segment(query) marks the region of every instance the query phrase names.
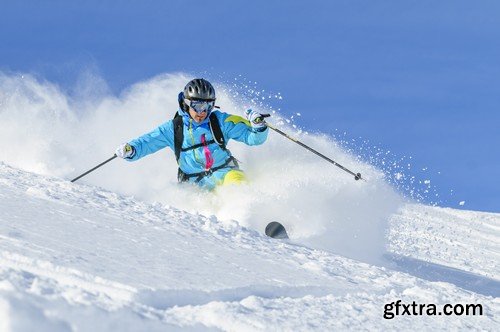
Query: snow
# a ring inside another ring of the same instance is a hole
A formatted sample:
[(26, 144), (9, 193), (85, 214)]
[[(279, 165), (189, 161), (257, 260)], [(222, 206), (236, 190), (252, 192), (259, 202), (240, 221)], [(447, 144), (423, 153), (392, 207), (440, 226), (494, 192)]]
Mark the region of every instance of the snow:
[[(383, 173), (370, 165), (358, 161), (327, 135), (301, 133), (292, 127), (279, 127), (324, 154), (335, 157), (335, 161), (362, 174), (369, 182), (354, 181), (352, 177), (278, 134), (272, 132), (264, 145), (252, 148), (230, 140), (228, 147), (252, 181), (245, 189), (224, 188), (212, 195), (194, 188), (187, 189), (177, 185), (177, 165), (171, 151), (166, 149), (133, 163), (115, 160), (77, 182), (102, 187), (119, 194), (133, 196), (142, 201), (162, 203), (195, 214), (214, 216), (220, 221), (229, 225), (236, 220), (241, 226), (261, 230), (272, 220), (285, 221), (291, 238), (359, 260), (378, 263), (384, 251), (388, 217), (402, 205), (402, 198), (386, 182)], [(177, 95), (189, 78), (184, 74), (162, 75), (133, 85), (120, 96), (92, 93), (101, 82), (89, 81), (89, 88), (83, 87), (79, 98), (70, 96), (57, 86), (28, 75), (22, 78), (0, 74), (0, 86), (4, 96), (0, 114), (0, 160), (23, 170), (70, 180), (112, 156), (118, 145), (150, 130), (172, 116), (168, 111), (177, 109)], [(226, 112), (240, 114), (244, 111), (238, 98), (225, 92), (220, 92), (217, 100)], [(278, 113), (268, 120), (286, 123)]]
[[(409, 204), (391, 217), (390, 238), (390, 252), (403, 256), (409, 256), (416, 259), (458, 269), (478, 275), (500, 280), (500, 248), (499, 233), (500, 229), (499, 214), (470, 211), (460, 211), (452, 209)], [(499, 288), (496, 293), (500, 293)]]
[[(284, 125), (287, 121), (274, 111), (272, 120), (294, 136), (364, 176), (368, 181), (357, 181), (280, 136), (271, 134), (267, 143), (255, 149), (233, 143), (228, 147), (239, 158), (251, 182), (246, 186), (224, 187), (212, 193), (176, 184), (176, 163), (170, 152), (163, 151), (133, 164), (116, 160), (74, 184), (67, 181), (111, 156), (116, 145), (149, 130), (165, 120), (166, 109), (175, 109), (176, 94), (188, 78), (185, 74), (162, 75), (130, 87), (120, 96), (108, 95), (102, 81), (91, 79), (76, 96), (67, 96), (59, 87), (28, 75), (0, 75), (0, 331), (130, 331), (221, 330), (232, 331), (305, 330), (454, 330), (458, 329), (499, 330), (500, 294), (500, 214), (435, 207), (408, 201), (389, 185), (381, 171), (354, 158), (327, 135), (306, 133)], [(401, 316), (384, 320), (384, 306), (397, 301), (425, 304), (482, 304), (483, 316)], [(289, 242), (270, 239), (262, 235), (266, 224), (274, 219), (284, 223), (290, 236)], [(237, 98), (222, 92), (218, 100), (227, 112), (239, 113)], [(404, 181), (405, 173), (389, 173)]]
[[(217, 218), (188, 213), (159, 203), (149, 203), (92, 186), (73, 184), (62, 179), (33, 174), (0, 163), (0, 277), (0, 318), (2, 330), (20, 331), (33, 329), (51, 331), (86, 330), (145, 330), (184, 329), (205, 330), (209, 328), (229, 331), (371, 329), (431, 329), (468, 328), (494, 330), (498, 326), (499, 298), (498, 240), (500, 228), (500, 215), (438, 208), (414, 204), (405, 205), (391, 220), (391, 254), (469, 272), (475, 281), (483, 281), (483, 289), (470, 290), (471, 285), (429, 279), (430, 275), (417, 276), (404, 272), (391, 260), (386, 267), (372, 265), (297, 243), (273, 240), (236, 222), (229, 224), (220, 222)], [(484, 307), (484, 316), (429, 317), (420, 316), (383, 319), (383, 305), (398, 300), (409, 303), (481, 303)], [(456, 226), (450, 231), (450, 223)]]

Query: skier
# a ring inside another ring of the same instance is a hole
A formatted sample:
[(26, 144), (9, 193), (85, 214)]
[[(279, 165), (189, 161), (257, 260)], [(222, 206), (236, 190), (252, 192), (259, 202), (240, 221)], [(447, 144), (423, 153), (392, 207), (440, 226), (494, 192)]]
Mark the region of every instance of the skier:
[(195, 183), (201, 187), (211, 190), (220, 185), (245, 182), (245, 175), (240, 169), (237, 161), (226, 147), (228, 140), (233, 139), (249, 145), (259, 145), (265, 142), (269, 131), (261, 113), (250, 110), (246, 110), (246, 118), (214, 110), (216, 97), (215, 90), (209, 81), (203, 79), (193, 79), (185, 86), (184, 91), (179, 93), (178, 100), (180, 107), (173, 120), (169, 120), (152, 131), (118, 147), (116, 151), (117, 156), (128, 161), (134, 161), (168, 146), (175, 152), (178, 165), (178, 178), (179, 182)]

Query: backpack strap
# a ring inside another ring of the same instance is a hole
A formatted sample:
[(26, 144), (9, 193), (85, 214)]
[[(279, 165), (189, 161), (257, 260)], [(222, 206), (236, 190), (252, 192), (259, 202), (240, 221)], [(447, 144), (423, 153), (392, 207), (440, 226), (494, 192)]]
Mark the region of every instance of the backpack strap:
[(173, 121), (174, 139), (174, 148), (177, 164), (179, 161), (180, 155), (182, 147), (183, 139), (184, 136), (183, 131), (183, 125), (184, 127), (182, 115), (181, 117), (177, 111), (174, 117)]
[[(196, 177), (195, 183), (199, 182), (200, 181), (205, 177), (207, 176), (211, 176), (214, 172), (220, 169), (228, 167), (232, 169), (239, 168), (239, 166), (237, 160), (232, 156), (230, 156), (222, 165), (209, 169), (209, 170), (197, 173), (188, 174), (183, 172), (179, 167), (178, 172), (178, 181), (181, 182), (185, 182), (189, 180), (191, 178)], [(233, 165), (229, 164), (233, 163)]]
[(199, 143), (186, 148), (181, 148), (181, 152), (184, 152), (198, 148), (215, 143), (216, 143), (216, 141), (212, 139), (212, 140), (207, 141), (204, 143)]
[(220, 124), (215, 113), (211, 112), (209, 119), (210, 123), (210, 127), (212, 134), (213, 137), (216, 143), (224, 150), (226, 150), (226, 143), (221, 129)]

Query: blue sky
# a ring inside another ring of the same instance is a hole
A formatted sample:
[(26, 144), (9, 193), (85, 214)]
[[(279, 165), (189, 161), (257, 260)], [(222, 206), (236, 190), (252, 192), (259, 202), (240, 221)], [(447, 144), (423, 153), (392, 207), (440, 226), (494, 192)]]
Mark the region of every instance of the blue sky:
[(91, 66), (100, 73), (115, 93), (131, 84), (164, 72), (206, 72), (229, 79), (240, 75), (257, 82), (260, 88), (281, 93), (284, 99), (278, 105), (287, 116), (299, 112), (303, 115), (296, 123), (312, 131), (321, 131), (326, 133), (347, 132), (347, 139), (367, 140), (385, 150), (390, 150), (394, 157), (412, 156), (413, 171), (421, 179), (431, 179), (445, 205), (458, 208), (458, 201), (465, 201), (463, 208), (500, 212), (499, 170), (500, 166), (500, 1), (264, 1), (58, 1), (3, 1), (0, 13), (0, 70), (8, 72), (25, 71), (58, 83), (70, 90), (83, 70)]

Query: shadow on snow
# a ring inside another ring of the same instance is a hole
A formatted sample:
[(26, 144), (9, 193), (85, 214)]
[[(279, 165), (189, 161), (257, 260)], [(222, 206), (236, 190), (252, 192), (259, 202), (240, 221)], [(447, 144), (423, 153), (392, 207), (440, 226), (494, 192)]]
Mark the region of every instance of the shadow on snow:
[(438, 282), (445, 282), (453, 284), (460, 288), (464, 289), (488, 296), (500, 297), (500, 281), (454, 268), (409, 257), (392, 254), (385, 254), (384, 257), (391, 263), (395, 264), (398, 270), (429, 281)]

